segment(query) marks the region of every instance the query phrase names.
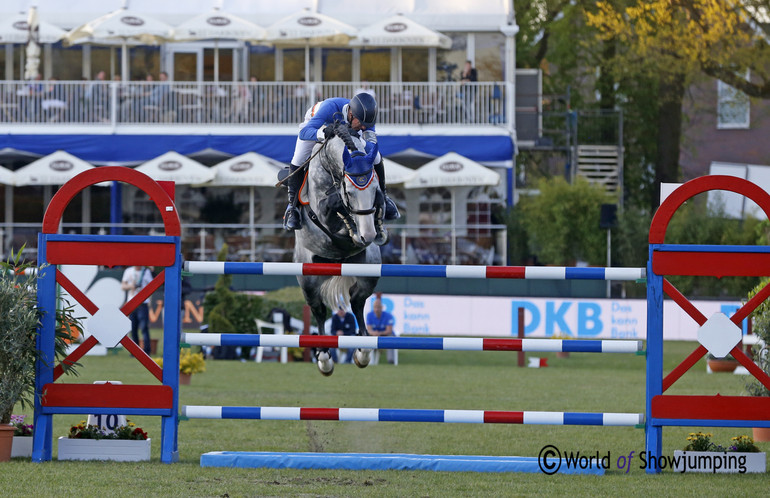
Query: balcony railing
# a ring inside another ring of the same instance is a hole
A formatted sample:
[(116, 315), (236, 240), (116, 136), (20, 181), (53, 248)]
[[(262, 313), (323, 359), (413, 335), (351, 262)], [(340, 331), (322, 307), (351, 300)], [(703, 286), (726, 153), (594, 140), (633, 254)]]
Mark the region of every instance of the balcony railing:
[[(500, 265), (507, 265), (507, 229), (505, 225), (469, 225), (457, 226), (453, 234), (452, 227), (448, 225), (407, 225), (395, 224), (387, 227), (390, 234), (390, 241), (381, 248), (383, 263), (420, 264)], [(278, 224), (205, 224), (192, 223), (183, 225), (181, 245), (182, 254), (185, 260), (202, 260), (215, 261), (224, 245), (227, 244), (227, 260), (232, 261), (292, 262), (295, 234), (286, 231)], [(16, 252), (21, 251), (24, 259), (35, 262), (37, 256), (37, 235), (42, 225), (34, 223), (0, 224), (0, 247)], [(119, 227), (124, 235), (163, 235), (163, 224), (145, 224), (63, 223), (61, 229), (63, 233), (108, 234), (113, 227)], [(10, 254), (2, 254), (5, 259)]]
[[(116, 82), (90, 81), (0, 81), (0, 123), (31, 124), (51, 127), (71, 124), (118, 127), (126, 125), (223, 125), (296, 124), (302, 121), (306, 110), (317, 101), (332, 97), (351, 97), (362, 88), (360, 83), (315, 83), (308, 86), (298, 82)], [(456, 82), (437, 82), (433, 83), (370, 83), (366, 89), (377, 97), (380, 112), (377, 124), (388, 125), (494, 126), (506, 127), (506, 84), (499, 82), (484, 82), (464, 84)]]

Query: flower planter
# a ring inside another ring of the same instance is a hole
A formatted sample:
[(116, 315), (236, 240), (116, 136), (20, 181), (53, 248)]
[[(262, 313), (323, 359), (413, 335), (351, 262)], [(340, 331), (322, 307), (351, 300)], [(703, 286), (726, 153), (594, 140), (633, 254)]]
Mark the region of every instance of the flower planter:
[(0, 462), (9, 461), (11, 457), (13, 439), (13, 435), (15, 431), (15, 427), (9, 424), (7, 425), (0, 425)]
[(19, 457), (31, 457), (32, 455), (33, 437), (29, 436), (13, 436), (13, 443), (11, 455), (12, 458)]
[(150, 461), (151, 439), (141, 440), (101, 439), (72, 439), (61, 436), (58, 440), (58, 460), (98, 460), (121, 461)]
[(762, 452), (747, 453), (743, 452), (707, 452), (674, 450), (674, 465), (672, 469), (675, 472), (720, 473), (766, 473), (766, 454)]
[(752, 433), (753, 438), (755, 442), (770, 442), (770, 427), (763, 427), (761, 428), (753, 428)]
[(739, 366), (739, 362), (735, 360), (715, 359), (708, 359), (707, 363), (710, 370), (715, 373), (720, 372), (732, 372)]
[(570, 357), (570, 353), (567, 351), (560, 351), (556, 353), (556, 357), (559, 358), (568, 358)]
[(182, 385), (190, 385), (191, 381), (192, 374), (184, 373), (180, 372), (179, 377), (179, 384)]

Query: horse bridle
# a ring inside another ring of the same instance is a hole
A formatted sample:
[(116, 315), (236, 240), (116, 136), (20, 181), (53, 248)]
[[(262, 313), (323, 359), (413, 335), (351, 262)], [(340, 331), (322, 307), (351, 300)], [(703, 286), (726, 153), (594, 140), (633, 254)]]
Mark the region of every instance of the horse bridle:
[[(347, 176), (343, 173), (343, 178), (339, 179), (335, 176), (334, 172), (327, 168), (323, 161), (321, 164), (325, 171), (326, 170), (332, 179), (333, 186), (336, 190), (341, 188), (343, 194), (343, 207), (347, 213), (339, 213), (341, 217), (345, 217), (345, 215), (368, 215), (376, 212), (376, 199), (373, 203), (373, 206), (368, 209), (353, 209), (351, 206), (349, 193), (347, 187), (347, 183), (344, 177)], [(323, 153), (328, 159), (328, 151), (324, 150)]]

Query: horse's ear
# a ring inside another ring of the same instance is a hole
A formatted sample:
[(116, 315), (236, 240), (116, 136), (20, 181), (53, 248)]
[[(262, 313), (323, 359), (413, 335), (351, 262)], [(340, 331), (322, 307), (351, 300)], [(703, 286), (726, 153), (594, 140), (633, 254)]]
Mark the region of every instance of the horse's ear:
[(375, 161), (378, 151), (378, 143), (366, 142), (365, 149), (367, 152), (367, 159), (371, 161)]
[(347, 147), (343, 147), (343, 162), (345, 169), (349, 168), (349, 167), (351, 163), (351, 157), (349, 152), (348, 151)]

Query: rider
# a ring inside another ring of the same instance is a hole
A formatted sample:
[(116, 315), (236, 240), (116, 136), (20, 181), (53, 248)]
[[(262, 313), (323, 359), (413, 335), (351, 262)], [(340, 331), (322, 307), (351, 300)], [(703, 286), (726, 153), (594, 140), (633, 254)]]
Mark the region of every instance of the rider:
[[(341, 98), (330, 98), (316, 104), (306, 112), (304, 121), (301, 125), (290, 167), (290, 175), (304, 165), (309, 158), (315, 144), (333, 136), (333, 125), (336, 119), (349, 126), (351, 135), (355, 134), (367, 141), (376, 143), (375, 125), (378, 111), (376, 100), (369, 93), (359, 93), (351, 99)], [(296, 197), (302, 183), (303, 174), (299, 173), (289, 177), (287, 182), (288, 192), (288, 206), (284, 215), (284, 229), (295, 230), (302, 228)], [(379, 185), (385, 200), (384, 220), (393, 220), (401, 217), (396, 205), (387, 195), (385, 183), (384, 167), (381, 155), (378, 153), (373, 166), (379, 180)]]

